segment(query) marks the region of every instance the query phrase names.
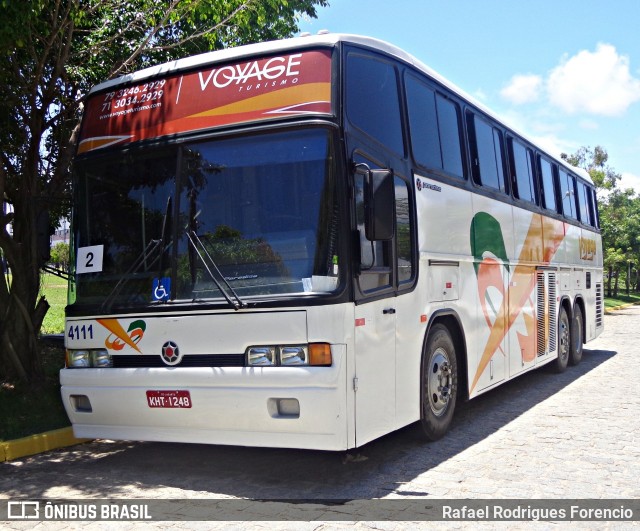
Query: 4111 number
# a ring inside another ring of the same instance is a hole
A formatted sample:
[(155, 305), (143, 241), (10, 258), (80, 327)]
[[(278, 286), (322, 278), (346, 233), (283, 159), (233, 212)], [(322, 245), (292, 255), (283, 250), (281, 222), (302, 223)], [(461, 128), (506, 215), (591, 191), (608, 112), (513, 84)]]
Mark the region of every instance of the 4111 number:
[(68, 336), (70, 340), (80, 340), (93, 339), (93, 325), (84, 325), (80, 326), (76, 325), (74, 326), (70, 326), (67, 336)]

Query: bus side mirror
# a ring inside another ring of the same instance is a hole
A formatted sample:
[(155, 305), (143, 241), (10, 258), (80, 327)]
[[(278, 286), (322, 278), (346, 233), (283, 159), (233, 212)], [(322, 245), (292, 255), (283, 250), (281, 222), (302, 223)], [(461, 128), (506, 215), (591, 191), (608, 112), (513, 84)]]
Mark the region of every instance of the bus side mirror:
[(392, 239), (394, 235), (395, 205), (395, 192), (393, 171), (385, 169), (368, 169), (366, 177), (365, 200), (365, 234), (367, 239), (371, 241), (387, 241)]

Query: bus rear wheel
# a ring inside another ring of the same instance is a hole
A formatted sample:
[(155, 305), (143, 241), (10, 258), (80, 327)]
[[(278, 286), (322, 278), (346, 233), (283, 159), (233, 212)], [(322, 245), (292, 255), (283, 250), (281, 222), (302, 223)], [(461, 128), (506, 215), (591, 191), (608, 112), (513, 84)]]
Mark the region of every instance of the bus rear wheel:
[(580, 306), (577, 303), (574, 307), (573, 317), (570, 334), (571, 338), (571, 343), (569, 359), (569, 365), (576, 365), (581, 361), (583, 353), (583, 324), (582, 311)]
[(432, 327), (427, 340), (423, 354), (421, 384), (422, 393), (421, 404), (421, 428), (427, 439), (433, 441), (440, 439), (447, 431), (453, 418), (456, 402), (458, 377), (457, 370), (457, 361), (454, 343), (448, 328), (442, 324), (438, 323)]
[(570, 322), (564, 307), (562, 307), (559, 312), (558, 325), (558, 356), (551, 364), (552, 372), (560, 373), (564, 371), (567, 367), (570, 355), (571, 345), (571, 331)]

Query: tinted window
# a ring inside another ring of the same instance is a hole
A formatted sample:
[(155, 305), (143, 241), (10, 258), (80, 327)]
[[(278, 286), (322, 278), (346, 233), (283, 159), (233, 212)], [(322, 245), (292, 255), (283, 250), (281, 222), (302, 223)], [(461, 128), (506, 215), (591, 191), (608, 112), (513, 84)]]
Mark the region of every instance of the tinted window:
[(543, 206), (550, 210), (557, 211), (556, 192), (554, 181), (554, 169), (555, 165), (553, 165), (548, 161), (540, 157), (539, 160), (540, 175), (543, 189)]
[(564, 212), (565, 217), (573, 219), (578, 219), (575, 197), (575, 179), (565, 171), (561, 170), (559, 171), (563, 214)]
[(409, 193), (408, 184), (399, 177), (395, 177), (396, 224), (398, 272), (398, 280), (400, 283), (409, 281), (413, 278), (412, 257), (412, 228), (411, 211), (409, 201)]
[(436, 93), (438, 120), (443, 163), (443, 169), (448, 172), (458, 176), (463, 176), (462, 152), (461, 148), (459, 124), (459, 115), (458, 106), (453, 102)]
[(579, 182), (578, 184), (579, 194), (580, 218), (582, 222), (588, 225), (593, 225), (593, 216), (588, 197), (590, 196), (590, 189), (585, 183)]
[(494, 189), (505, 191), (505, 185), (503, 164), (502, 136), (500, 131), (494, 128), (488, 123), (469, 112), (467, 116), (469, 127), (469, 131), (472, 159), (473, 174), (475, 182)]
[(349, 54), (347, 64), (347, 112), (350, 122), (389, 148), (398, 153), (404, 153), (396, 71), (393, 65), (365, 56)]
[(457, 105), (415, 78), (407, 76), (407, 101), (409, 109), (409, 121), (413, 154), (419, 164), (426, 167), (443, 170), (449, 173), (460, 177), (464, 176), (459, 125), (459, 110)]
[(511, 167), (512, 173), (516, 186), (516, 196), (520, 199), (535, 203), (535, 192), (532, 169), (532, 162), (531, 151), (522, 144), (516, 140), (511, 139), (510, 143), (511, 151)]
[(595, 189), (590, 189), (591, 191), (588, 197), (591, 208), (593, 215), (592, 219), (593, 223), (592, 224), (594, 227), (599, 228), (599, 218), (597, 206), (597, 202)]

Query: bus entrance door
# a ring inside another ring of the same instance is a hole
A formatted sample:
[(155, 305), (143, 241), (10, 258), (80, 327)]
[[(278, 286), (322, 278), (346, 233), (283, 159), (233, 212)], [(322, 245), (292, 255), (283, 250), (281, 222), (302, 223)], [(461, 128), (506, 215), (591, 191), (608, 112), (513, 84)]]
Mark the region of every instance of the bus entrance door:
[(395, 373), (396, 313), (392, 305), (393, 299), (384, 299), (356, 306), (355, 348), (356, 376), (354, 381), (355, 399), (355, 411), (356, 445), (360, 446), (392, 430), (395, 422)]

